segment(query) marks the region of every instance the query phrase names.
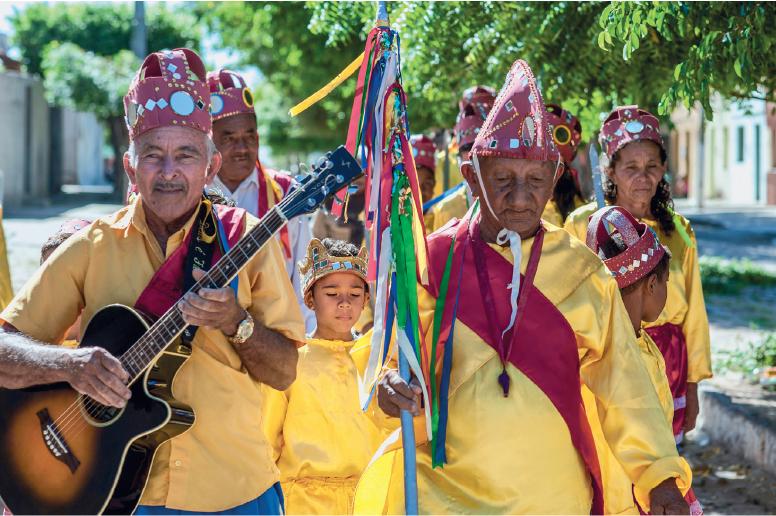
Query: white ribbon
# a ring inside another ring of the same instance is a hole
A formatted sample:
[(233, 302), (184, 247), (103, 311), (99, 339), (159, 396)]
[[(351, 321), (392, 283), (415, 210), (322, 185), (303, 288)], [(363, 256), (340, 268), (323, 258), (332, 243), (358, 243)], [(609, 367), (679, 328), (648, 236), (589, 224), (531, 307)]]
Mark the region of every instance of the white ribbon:
[[(499, 233), (497, 237), (497, 243), (501, 245), (505, 244), (508, 240), (510, 244), (510, 249), (513, 255), (513, 262), (512, 281), (506, 288), (511, 290), (510, 299), (512, 310), (508, 327), (502, 332), (502, 336), (513, 327), (517, 312), (517, 302), (520, 286), (520, 271), (522, 259), (521, 242), (520, 236), (515, 232), (503, 228)], [(489, 210), (495, 219), (499, 220), (492, 208), (489, 202), (482, 178), (476, 150), (472, 154), (472, 163), (480, 184), (480, 188), (482, 195)]]
[(385, 106), (384, 101), (386, 92), (389, 86), (395, 82), (397, 70), (397, 52), (387, 51), (383, 54), (386, 58), (386, 66), (382, 82), (379, 88), (375, 105), (373, 125), (375, 133), (375, 143), (381, 147), (373, 149), (373, 165), (372, 182), (369, 203), (369, 212), (376, 212), (378, 208), (383, 161), (384, 157), (383, 150), (385, 125), (384, 118), (385, 109), (393, 109), (393, 106)]
[(391, 270), (390, 261), (392, 250), (390, 228), (386, 228), (381, 237), (381, 252), (379, 258), (379, 276), (376, 283), (376, 295), (374, 319), (374, 327), (370, 343), (370, 355), (364, 375), (363, 383), (359, 378), (359, 397), (362, 410), (366, 410), (372, 389), (381, 371), (383, 364), (381, 359), (385, 345), (389, 346), (391, 342), (384, 342), (384, 333), (383, 329), (385, 317), (385, 310), (388, 293), (388, 276)]

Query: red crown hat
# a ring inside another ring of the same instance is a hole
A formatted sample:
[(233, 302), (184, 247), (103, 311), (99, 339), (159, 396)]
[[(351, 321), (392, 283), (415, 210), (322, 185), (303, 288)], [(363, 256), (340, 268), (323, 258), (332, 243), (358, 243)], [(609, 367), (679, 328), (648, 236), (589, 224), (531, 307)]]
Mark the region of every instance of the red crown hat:
[(240, 114), (255, 114), (254, 105), (254, 98), (243, 77), (236, 72), (224, 69), (207, 73), (207, 83), (210, 91), (211, 113), (213, 121)]
[(189, 127), (211, 134), (210, 101), (205, 81), (206, 69), (200, 57), (191, 49), (183, 49), (167, 50), (150, 54), (144, 61), (130, 85), (128, 94), (124, 98), (125, 120), (129, 129), (130, 140), (134, 140), (139, 134), (154, 128), (164, 126), (178, 126)]
[(645, 110), (639, 108), (635, 105), (618, 108), (607, 117), (602, 126), (599, 137), (599, 142), (606, 155), (610, 160), (614, 153), (628, 143), (635, 140), (650, 140), (656, 143), (662, 148), (664, 148), (658, 119)]
[(546, 107), (550, 129), (555, 144), (564, 160), (568, 166), (577, 154), (578, 146), (581, 140), (581, 133), (582, 129), (579, 120), (569, 112), (556, 104), (547, 104)]
[(503, 157), (515, 159), (558, 160), (560, 155), (550, 134), (546, 111), (540, 91), (530, 68), (523, 59), (516, 60), (507, 75), (503, 86), (488, 117), (477, 135), (471, 154), (475, 152), (479, 155)]
[(647, 275), (660, 261), (665, 253), (665, 249), (659, 242), (658, 238), (652, 229), (644, 223), (637, 222), (631, 214), (624, 208), (616, 206), (611, 206), (602, 208), (590, 216), (586, 240), (587, 246), (597, 254), (600, 246), (610, 238), (605, 222), (609, 222), (622, 237), (628, 247), (625, 251), (614, 257), (603, 261), (605, 265), (617, 282), (620, 289), (627, 287)]
[(434, 171), (436, 167), (435, 159), (436, 147), (433, 141), (424, 135), (413, 135), (410, 140), (410, 143), (414, 160), (417, 166), (424, 166)]
[(91, 221), (80, 219), (70, 219), (62, 224), (57, 232), (58, 233), (65, 233), (74, 234), (79, 230), (84, 228), (91, 224)]
[(462, 98), (459, 102), (459, 112), (454, 130), (455, 136), (455, 142), (458, 147), (474, 143), (477, 134), (482, 124), (486, 119), (493, 105), (496, 96), (496, 92), (494, 88), (487, 86), (473, 86), (465, 91)]

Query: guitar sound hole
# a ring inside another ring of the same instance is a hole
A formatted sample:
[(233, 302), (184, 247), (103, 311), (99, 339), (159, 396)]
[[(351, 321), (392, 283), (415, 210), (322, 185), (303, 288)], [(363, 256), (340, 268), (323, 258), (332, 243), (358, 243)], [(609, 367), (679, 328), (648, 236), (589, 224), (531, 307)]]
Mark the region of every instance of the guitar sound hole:
[(79, 405), (82, 414), (89, 424), (99, 427), (108, 426), (117, 420), (124, 411), (124, 408), (120, 409), (104, 405), (89, 397), (81, 396), (79, 399)]

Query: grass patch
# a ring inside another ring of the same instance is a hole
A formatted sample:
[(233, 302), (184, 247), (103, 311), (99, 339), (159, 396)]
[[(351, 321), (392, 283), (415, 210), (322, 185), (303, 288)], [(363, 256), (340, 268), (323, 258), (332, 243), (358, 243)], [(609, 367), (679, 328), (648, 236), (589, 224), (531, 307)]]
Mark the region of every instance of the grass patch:
[(704, 293), (729, 294), (737, 294), (745, 287), (754, 285), (761, 286), (776, 286), (776, 274), (767, 271), (762, 267), (747, 259), (724, 259), (720, 257), (703, 255), (699, 259), (699, 266)]
[(748, 374), (759, 368), (776, 366), (776, 333), (763, 333), (759, 342), (754, 343), (750, 342), (746, 346), (732, 351), (724, 350), (717, 352), (720, 358), (715, 361), (714, 371), (720, 371), (721, 370)]

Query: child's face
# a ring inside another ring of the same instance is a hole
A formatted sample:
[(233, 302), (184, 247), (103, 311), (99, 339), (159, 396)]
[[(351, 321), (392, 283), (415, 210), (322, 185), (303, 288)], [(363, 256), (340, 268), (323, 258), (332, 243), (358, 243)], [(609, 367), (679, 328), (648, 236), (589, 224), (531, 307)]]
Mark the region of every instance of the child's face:
[(358, 320), (370, 296), (366, 291), (366, 285), (364, 281), (353, 274), (347, 273), (334, 273), (317, 280), (305, 297), (305, 304), (316, 313), (317, 325), (316, 333), (318, 337), (330, 340), (350, 340), (351, 330)]
[(646, 322), (653, 322), (657, 320), (665, 306), (667, 298), (667, 284), (670, 274), (667, 269), (662, 278), (655, 274), (649, 276), (642, 289), (644, 298), (642, 320)]

